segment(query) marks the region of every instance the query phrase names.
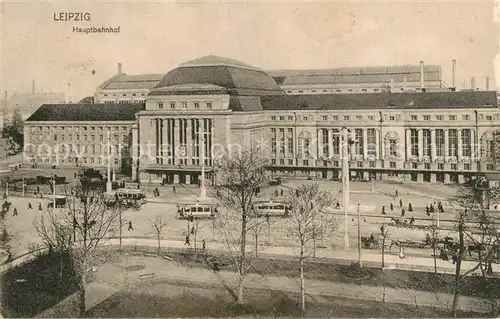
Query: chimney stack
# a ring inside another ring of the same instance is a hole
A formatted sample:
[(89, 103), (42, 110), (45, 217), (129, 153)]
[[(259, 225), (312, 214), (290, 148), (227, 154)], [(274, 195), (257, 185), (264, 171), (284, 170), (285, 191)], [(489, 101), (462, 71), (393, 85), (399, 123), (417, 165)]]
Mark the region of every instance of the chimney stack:
[(424, 86), (424, 62), (422, 61), (420, 61), (420, 86), (423, 92)]
[(476, 89), (475, 77), (471, 77), (471, 89), (475, 91)]
[(489, 77), (486, 77), (486, 91), (489, 91), (489, 79), (490, 81)]
[(122, 71), (122, 64), (120, 63), (118, 63), (118, 75), (122, 75), (123, 74)]
[(456, 88), (456, 61), (457, 60), (453, 59), (452, 64), (452, 87), (455, 88)]

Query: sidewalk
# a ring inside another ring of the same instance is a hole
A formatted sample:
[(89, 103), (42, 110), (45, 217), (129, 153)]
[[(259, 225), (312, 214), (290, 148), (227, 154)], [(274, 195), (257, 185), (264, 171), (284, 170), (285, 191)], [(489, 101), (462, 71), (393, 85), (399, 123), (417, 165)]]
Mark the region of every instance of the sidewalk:
[[(434, 259), (420, 256), (407, 256), (403, 259), (388, 252), (385, 256), (385, 268), (417, 271), (424, 272), (434, 272)], [(349, 263), (358, 261), (357, 251), (348, 251), (324, 249), (317, 249), (316, 254), (316, 258), (323, 258), (329, 260), (335, 260), (341, 263)], [(294, 258), (298, 255), (294, 247), (261, 247), (259, 255), (271, 258), (281, 258), (285, 257)], [(158, 246), (157, 240), (144, 238), (122, 238), (122, 247), (148, 247), (154, 251)], [(361, 258), (362, 262), (367, 264), (367, 266), (377, 267), (381, 267), (381, 254), (367, 250), (363, 250)], [(190, 249), (184, 245), (184, 241), (166, 240), (161, 240), (160, 244), (163, 250), (171, 249), (178, 250)], [(437, 259), (436, 263), (439, 273), (455, 274), (455, 265), (451, 262)], [(222, 243), (207, 243), (207, 248), (211, 251), (217, 251), (228, 252), (227, 244)], [(462, 261), (462, 274), (473, 268), (477, 263), (470, 261)], [(119, 239), (112, 239), (105, 243), (108, 246), (119, 246)], [(500, 274), (500, 264), (492, 264), (494, 274)], [(254, 247), (248, 244), (247, 251), (251, 251)]]

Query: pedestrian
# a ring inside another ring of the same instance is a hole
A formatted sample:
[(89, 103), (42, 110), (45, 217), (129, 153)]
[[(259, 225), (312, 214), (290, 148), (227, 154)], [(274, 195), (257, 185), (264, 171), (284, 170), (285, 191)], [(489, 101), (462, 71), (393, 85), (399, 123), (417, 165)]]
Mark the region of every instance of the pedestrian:
[(340, 209), (340, 204), (338, 200), (336, 203), (336, 209)]
[(214, 273), (216, 273), (220, 271), (220, 269), (217, 262), (215, 260), (213, 263), (213, 269)]
[(381, 234), (384, 235), (384, 229), (385, 231), (384, 226), (383, 224), (380, 228)]
[(280, 191), (280, 196), (283, 196), (284, 194), (284, 192), (282, 188)]
[(38, 210), (41, 211), (42, 210), (42, 206), (40, 201), (38, 205)]
[(386, 215), (385, 208), (385, 206), (382, 206), (382, 215)]
[(173, 193), (176, 194), (176, 188), (174, 184), (173, 189)]
[(32, 206), (31, 202), (29, 202), (28, 205), (28, 209), (33, 209)]
[(187, 234), (185, 238), (185, 245), (191, 246), (190, 245), (190, 241), (189, 234)]
[(428, 204), (427, 204), (425, 209), (427, 216), (430, 216), (430, 210)]
[(410, 220), (410, 225), (413, 225), (415, 221), (414, 217), (412, 216)]
[(444, 209), (440, 201), (438, 204), (438, 209), (440, 213), (444, 213)]
[(405, 217), (405, 210), (403, 207), (401, 210), (401, 217)]
[(401, 199), (399, 201), (400, 208), (404, 207), (403, 206), (403, 203)]
[(400, 243), (399, 248), (399, 257), (400, 259), (404, 259), (405, 257), (404, 252), (404, 248)]
[(390, 210), (393, 211), (394, 207), (392, 202), (390, 205)]
[(489, 262), (488, 264), (486, 273), (489, 275), (493, 275), (492, 262)]
[(193, 234), (195, 234), (195, 228), (193, 225), (191, 229), (191, 234), (195, 235)]
[(396, 189), (395, 192), (395, 196), (398, 197), (399, 196), (398, 189)]
[(411, 203), (409, 203), (408, 206), (408, 210), (409, 212), (413, 212), (413, 208)]
[(204, 238), (202, 241), (202, 249), (205, 250), (206, 250), (206, 242)]
[(432, 204), (431, 204), (429, 209), (430, 213), (434, 213), (435, 211), (434, 205)]
[(128, 231), (133, 230), (134, 230), (133, 225), (132, 227), (132, 223), (133, 222), (129, 221)]
[(14, 208), (13, 211), (13, 216), (18, 216), (18, 213), (17, 208)]
[(159, 189), (156, 187), (156, 194), (158, 198), (160, 195)]

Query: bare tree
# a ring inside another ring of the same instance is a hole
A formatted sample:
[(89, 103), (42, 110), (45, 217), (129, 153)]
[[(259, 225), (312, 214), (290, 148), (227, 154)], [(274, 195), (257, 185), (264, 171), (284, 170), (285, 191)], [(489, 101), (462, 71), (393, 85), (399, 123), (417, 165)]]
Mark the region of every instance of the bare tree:
[[(455, 222), (458, 233), (459, 240), (455, 248), (456, 252), (455, 285), (454, 296), (452, 306), (452, 315), (456, 318), (460, 292), (460, 288), (464, 277), (479, 270), (484, 283), (487, 283), (487, 276), (491, 271), (491, 266), (498, 258), (498, 250), (500, 245), (499, 216), (484, 206), (484, 199), (486, 198), (488, 202), (493, 199), (499, 200), (500, 190), (484, 189), (480, 189), (474, 188), (471, 193), (465, 193), (452, 199), (452, 204), (457, 208), (458, 212)], [(465, 253), (468, 252), (470, 258), (474, 250), (477, 254), (477, 263), (470, 269), (463, 271), (461, 265)], [(492, 312), (497, 312), (498, 301), (496, 297), (491, 300)]]
[[(298, 243), (300, 248), (298, 254), (300, 269), (301, 309), (305, 313), (305, 291), (304, 268), (304, 261), (310, 254), (314, 254), (316, 241), (318, 233), (318, 229), (322, 230), (324, 235), (336, 229), (339, 225), (332, 215), (326, 215), (323, 210), (334, 202), (331, 194), (320, 190), (318, 184), (304, 184), (295, 189), (288, 192), (285, 197), (285, 201), (290, 207), (290, 217), (287, 221), (287, 230), (291, 237)], [(312, 243), (312, 247), (308, 247)]]
[(156, 235), (158, 246), (158, 250), (162, 249), (161, 248), (161, 237), (164, 230), (167, 225), (168, 224), (164, 221), (163, 221), (161, 216), (160, 215), (156, 215), (156, 218), (153, 220), (149, 219), (149, 221), (153, 229), (154, 234)]
[(222, 203), (218, 214), (213, 224), (217, 232), (223, 237), (237, 269), (238, 277), (238, 287), (237, 300), (238, 304), (244, 304), (244, 281), (246, 273), (253, 263), (252, 254), (247, 254), (247, 235), (252, 225), (252, 219), (257, 218), (252, 212), (251, 206), (256, 194), (256, 190), (267, 180), (264, 167), (265, 161), (258, 156), (258, 150), (251, 150), (225, 155), (216, 162), (215, 167), (217, 182), (215, 187), (217, 199)]
[(54, 209), (50, 210), (41, 217), (35, 221), (35, 227), (44, 244), (51, 249), (70, 253), (78, 278), (79, 309), (82, 316), (86, 310), (85, 288), (87, 281), (87, 274), (102, 257), (102, 253), (98, 254), (99, 250), (109, 238), (112, 238), (115, 231), (116, 221), (119, 215), (119, 210), (108, 207), (106, 195), (101, 189), (86, 184), (75, 187), (73, 190), (76, 197), (80, 198), (79, 202), (75, 201), (74, 205), (67, 205), (66, 213)]

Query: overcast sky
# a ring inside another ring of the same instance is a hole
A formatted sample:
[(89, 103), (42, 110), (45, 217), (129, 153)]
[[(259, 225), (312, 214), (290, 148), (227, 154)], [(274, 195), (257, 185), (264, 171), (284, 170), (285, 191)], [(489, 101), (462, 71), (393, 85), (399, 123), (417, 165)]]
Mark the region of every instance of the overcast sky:
[[(427, 64), (440, 64), (443, 68), (443, 78), (450, 86), (452, 58), (457, 60), (457, 87), (470, 86), (470, 77), (474, 75), (478, 87), (485, 88), (485, 77), (490, 76), (490, 88), (496, 88), (500, 77), (500, 57), (495, 58), (499, 51), (499, 23), (495, 22), (494, 5), (492, 1), (450, 2), (328, 2), (317, 3), (267, 2), (256, 3), (246, 2), (151, 2), (135, 3), (131, 2), (31, 3), (2, 2), (1, 47), (1, 87), (10, 93), (31, 91), (31, 80), (36, 80), (37, 90), (67, 92), (69, 82), (73, 100), (93, 94), (96, 86), (117, 72), (117, 62), (122, 62), (124, 72), (129, 74), (148, 73), (165, 73), (184, 61), (211, 54), (233, 58), (264, 69), (330, 68), (348, 66), (367, 66), (409, 64), (418, 65), (421, 59)], [(75, 27), (120, 27), (120, 34), (78, 34), (71, 31)], [(54, 21), (53, 15), (60, 12), (89, 12), (92, 21)]]

